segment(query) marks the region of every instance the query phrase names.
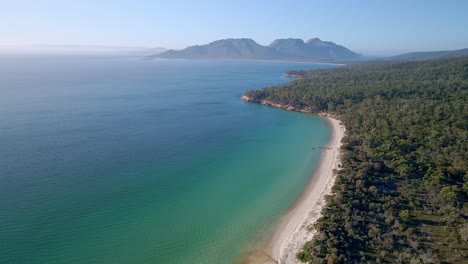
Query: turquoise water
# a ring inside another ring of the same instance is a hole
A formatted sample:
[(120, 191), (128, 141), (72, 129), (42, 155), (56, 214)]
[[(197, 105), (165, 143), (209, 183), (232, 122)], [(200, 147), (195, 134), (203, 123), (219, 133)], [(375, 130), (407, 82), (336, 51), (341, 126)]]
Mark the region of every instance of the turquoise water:
[(297, 197), (317, 163), (319, 155), (318, 147), (326, 143), (329, 137), (329, 129), (325, 121), (315, 116), (290, 112), (242, 102), (240, 98), (244, 91), (288, 82), (281, 74), (287, 70), (332, 67), (327, 65), (274, 62), (199, 60), (142, 60), (126, 58), (32, 57), (0, 57), (0, 261), (6, 263), (234, 263), (249, 249), (265, 239), (280, 216)]

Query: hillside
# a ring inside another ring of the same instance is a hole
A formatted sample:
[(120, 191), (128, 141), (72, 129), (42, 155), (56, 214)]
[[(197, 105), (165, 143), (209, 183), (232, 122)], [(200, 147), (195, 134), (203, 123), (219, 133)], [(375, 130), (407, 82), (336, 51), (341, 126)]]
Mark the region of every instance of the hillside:
[(250, 39), (242, 38), (244, 39), (228, 39), (218, 40), (205, 45), (201, 45), (191, 46), (179, 51), (171, 50), (151, 57), (158, 58), (205, 58), (228, 59), (248, 59), (271, 60), (280, 59), (287, 60), (316, 61), (330, 61), (348, 59), (354, 59), (359, 57), (359, 55), (342, 46), (336, 44), (332, 42), (322, 41), (317, 38), (307, 41), (307, 43), (300, 39), (280, 39), (276, 40), (268, 46), (263, 46)]
[(468, 56), (468, 48), (464, 49), (448, 51), (444, 51), (424, 52), (412, 52), (386, 58), (385, 60), (396, 61), (411, 61), (426, 60), (442, 58), (451, 58), (464, 56)]
[(305, 42), (301, 39), (279, 39), (270, 44), (270, 47), (282, 52), (287, 53), (292, 55), (309, 59), (320, 60), (338, 60), (355, 59), (359, 57), (359, 55), (340, 45), (327, 41), (323, 41), (318, 38), (314, 38)]
[(340, 169), (333, 190), (334, 194), (327, 198), (327, 206), (321, 218), (314, 227), (318, 232), (312, 241), (307, 242), (297, 256), (305, 263), (468, 263), (468, 146), (467, 142), (468, 116), (468, 57), (400, 63), (391, 62), (371, 63), (325, 70), (291, 72), (288, 74), (302, 77), (285, 85), (247, 92), (244, 96), (250, 101), (313, 113), (326, 112), (339, 117), (347, 128), (347, 134), (343, 140)]
[(239, 59), (279, 59), (298, 58), (278, 51), (272, 48), (260, 45), (251, 39), (242, 38), (244, 39), (228, 39), (218, 40), (205, 45), (191, 46), (179, 51), (173, 50), (168, 51), (155, 56), (153, 57), (162, 58), (216, 58)]

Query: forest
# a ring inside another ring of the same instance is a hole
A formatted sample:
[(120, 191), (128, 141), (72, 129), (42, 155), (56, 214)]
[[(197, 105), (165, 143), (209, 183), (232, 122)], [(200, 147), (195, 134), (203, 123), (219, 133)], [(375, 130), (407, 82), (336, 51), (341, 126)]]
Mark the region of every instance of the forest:
[(365, 63), (331, 69), (287, 72), (287, 75), (301, 77), (284, 85), (249, 91), (245, 95), (257, 103), (264, 102), (290, 106), (313, 113), (326, 112), (336, 116), (345, 126), (347, 130), (341, 151), (341, 165), (331, 195), (326, 197), (327, 203), (322, 216), (311, 228), (317, 231), (312, 241), (308, 241), (296, 256), (304, 263), (468, 263), (468, 157), (467, 153), (468, 109), (468, 57), (455, 58), (412, 62), (381, 62)]

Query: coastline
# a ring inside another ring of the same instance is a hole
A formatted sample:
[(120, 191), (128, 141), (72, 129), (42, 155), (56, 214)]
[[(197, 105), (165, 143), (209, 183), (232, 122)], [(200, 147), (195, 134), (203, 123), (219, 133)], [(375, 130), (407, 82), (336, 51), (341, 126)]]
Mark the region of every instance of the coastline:
[[(298, 199), (283, 216), (275, 228), (269, 239), (261, 250), (250, 253), (243, 261), (244, 264), (288, 264), (301, 263), (296, 257), (296, 253), (300, 250), (304, 243), (312, 239), (316, 231), (308, 231), (306, 228), (312, 225), (320, 218), (322, 210), (325, 205), (325, 196), (331, 193), (331, 189), (334, 184), (336, 177), (335, 170), (338, 169), (340, 162), (340, 153), (341, 141), (345, 133), (345, 128), (337, 118), (325, 113), (318, 113), (317, 115), (327, 120), (331, 128), (331, 132), (330, 139), (327, 145), (323, 147), (318, 165), (312, 174), (310, 179)], [(260, 101), (259, 103), (270, 106), (287, 110), (310, 113), (312, 112), (308, 109), (297, 109), (287, 105), (281, 105), (266, 101)], [(243, 96), (242, 99), (248, 102), (254, 102), (250, 97)]]

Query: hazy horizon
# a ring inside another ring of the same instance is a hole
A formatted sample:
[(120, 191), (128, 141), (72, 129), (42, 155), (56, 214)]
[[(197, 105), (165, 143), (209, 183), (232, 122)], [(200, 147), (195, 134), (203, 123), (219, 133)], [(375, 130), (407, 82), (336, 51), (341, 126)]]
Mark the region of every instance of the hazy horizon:
[[(148, 55), (160, 53), (164, 51), (173, 49), (174, 48), (157, 46), (153, 47), (149, 46), (117, 46), (93, 44), (29, 44), (27, 45), (0, 45), (0, 55), (3, 54), (17, 55), (22, 54), (41, 54), (48, 55), (46, 54), (66, 55), (95, 54), (97, 55), (104, 54), (114, 55), (119, 54), (134, 54), (143, 53)], [(392, 56), (406, 53), (415, 52), (438, 51), (443, 51), (441, 50), (384, 50), (386, 51), (378, 50), (368, 50), (354, 49), (353, 51), (361, 54), (365, 57), (381, 57)], [(267, 47), (269, 44), (258, 43)], [(210, 43), (200, 43), (195, 45), (202, 45)], [(175, 50), (180, 50), (184, 48), (175, 48)]]
[(30, 44), (32, 45), (22, 45), (14, 46), (0, 45), (0, 54), (16, 55), (23, 54), (41, 54), (48, 55), (46, 54), (65, 55), (81, 55), (79, 54), (88, 55), (112, 55), (125, 54), (129, 55), (131, 54), (140, 55), (138, 54), (147, 55), (155, 54), (166, 51), (166, 49), (159, 47), (147, 47), (125, 46), (92, 45), (57, 44), (40, 44), (36, 45)]
[(33, 46), (58, 45), (124, 47), (180, 49), (188, 46), (205, 44), (215, 40), (229, 38), (251, 38), (261, 45), (267, 45), (277, 38), (300, 38), (305, 40), (315, 37), (342, 45), (354, 51), (368, 55), (392, 55), (415, 51), (454, 50), (468, 48), (468, 34), (463, 26), (468, 24), (468, 18), (464, 15), (468, 9), (468, 2), (454, 1), (394, 1), (390, 2), (362, 1), (352, 3), (343, 0), (330, 3), (302, 1), (287, 4), (259, 2), (254, 7), (247, 1), (242, 0), (235, 3), (219, 3), (215, 1), (189, 2), (140, 1), (136, 3), (127, 0), (98, 2), (85, 0), (79, 2), (48, 0), (38, 2), (20, 1), (3, 3), (0, 13), (4, 22), (0, 27), (2, 35), (1, 50), (24, 48)]

